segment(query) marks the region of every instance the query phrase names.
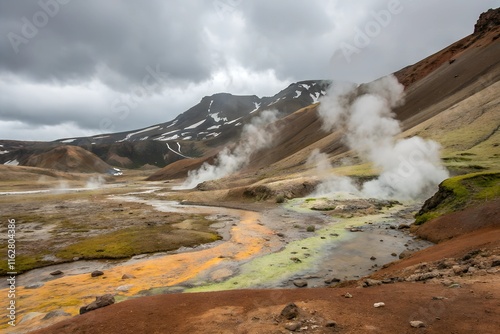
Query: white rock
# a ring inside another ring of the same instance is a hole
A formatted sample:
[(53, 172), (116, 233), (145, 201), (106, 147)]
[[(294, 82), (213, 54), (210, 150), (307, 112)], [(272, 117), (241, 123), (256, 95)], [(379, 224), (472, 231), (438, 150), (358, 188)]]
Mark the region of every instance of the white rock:
[(385, 303), (383, 302), (377, 302), (379, 303), (374, 303), (374, 307), (377, 308), (386, 306), (385, 305)]
[(124, 292), (128, 292), (131, 287), (133, 287), (133, 285), (123, 285), (118, 287), (117, 286), (116, 291)]
[(410, 321), (411, 328), (412, 327), (416, 328), (425, 327), (425, 324), (421, 321)]

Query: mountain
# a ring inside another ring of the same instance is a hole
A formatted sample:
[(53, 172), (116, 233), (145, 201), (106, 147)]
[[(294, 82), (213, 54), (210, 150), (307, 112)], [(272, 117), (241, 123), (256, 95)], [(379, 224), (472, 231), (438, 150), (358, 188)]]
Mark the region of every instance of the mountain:
[(16, 161), (23, 165), (31, 155), (40, 153), (61, 145), (79, 146), (93, 153), (110, 165), (128, 168), (138, 168), (144, 165), (152, 165), (162, 167), (183, 159), (201, 157), (212, 149), (236, 139), (244, 125), (254, 116), (264, 110), (277, 109), (283, 117), (313, 103), (317, 103), (319, 98), (325, 94), (330, 82), (321, 80), (311, 80), (294, 83), (271, 97), (243, 96), (237, 96), (226, 93), (220, 93), (205, 97), (197, 104), (170, 121), (144, 128), (131, 131), (98, 135), (90, 137), (66, 138), (47, 143), (43, 142), (0, 141), (0, 163), (10, 163)]
[[(475, 104), (472, 110), (456, 108), (462, 112), (454, 117), (464, 118), (477, 119), (477, 130), (469, 134), (471, 141), (478, 145), (487, 139), (493, 140), (498, 134), (498, 107), (495, 101), (495, 97), (489, 96), (495, 92), (494, 86), (500, 79), (500, 37), (499, 10), (491, 10), (481, 15), (473, 33), (442, 50), (414, 64), (404, 68), (394, 74), (405, 87), (405, 103), (394, 110), (396, 117), (401, 123), (403, 130), (408, 130), (420, 124), (431, 121), (440, 114), (474, 96), (474, 102), (492, 102), (487, 105)], [(319, 149), (333, 157), (334, 163), (340, 164), (348, 150), (342, 141), (340, 132), (326, 132), (321, 129), (321, 121), (318, 115), (318, 104), (313, 104), (288, 115), (278, 121), (280, 132), (272, 147), (261, 151), (253, 156), (246, 170), (272, 174), (276, 171), (290, 173), (301, 169), (314, 149)], [(189, 170), (198, 168), (206, 161), (214, 159), (215, 153), (204, 158), (173, 163), (150, 176), (148, 180), (161, 180), (173, 178), (185, 177)], [(442, 115), (438, 123), (450, 125), (441, 127), (441, 133), (426, 133), (425, 137), (434, 137), (447, 144), (446, 148), (458, 145), (444, 138), (448, 130), (455, 129), (454, 137), (456, 142), (460, 132), (467, 133), (466, 127), (471, 124), (464, 121), (460, 126), (454, 119)], [(490, 123), (485, 124), (480, 123), (489, 116)], [(480, 100), (483, 93), (485, 100)], [(449, 157), (450, 161), (455, 158)]]
[[(279, 111), (280, 136), (273, 141), (273, 146), (252, 158), (249, 169), (273, 167), (292, 168), (303, 165), (312, 150), (316, 148), (328, 154), (344, 154), (347, 150), (337, 133), (328, 133), (321, 130), (321, 123), (317, 115), (318, 99), (324, 95), (332, 82), (323, 80), (311, 80), (294, 83), (271, 97), (260, 97), (253, 95), (237, 96), (226, 93), (220, 93), (204, 97), (194, 106), (170, 121), (131, 131), (98, 135), (90, 137), (66, 138), (51, 142), (0, 141), (0, 164), (25, 164), (30, 157), (64, 145), (78, 146), (96, 155), (109, 165), (127, 168), (139, 168), (145, 165), (164, 167), (149, 178), (155, 180), (183, 177), (190, 170), (198, 168), (203, 162), (212, 160), (223, 147), (237, 141), (243, 127), (254, 116), (265, 110), (274, 109)], [(456, 104), (486, 89), (499, 80), (499, 38), (500, 34), (499, 13), (498, 9), (481, 14), (472, 34), (415, 64), (405, 67), (394, 74), (406, 89), (405, 104), (393, 110), (405, 131), (436, 116)]]

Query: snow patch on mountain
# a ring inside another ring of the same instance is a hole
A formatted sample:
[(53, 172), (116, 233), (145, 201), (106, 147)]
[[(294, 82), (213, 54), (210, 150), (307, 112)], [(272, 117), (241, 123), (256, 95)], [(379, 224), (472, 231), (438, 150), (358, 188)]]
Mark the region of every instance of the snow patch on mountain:
[(207, 112), (210, 113), (211, 109), (211, 107), (214, 101), (212, 99), (211, 101), (208, 108)]
[(4, 163), (4, 165), (17, 166), (19, 165), (19, 163), (17, 159), (13, 159), (15, 160), (10, 160)]
[(191, 125), (185, 128), (184, 129), (184, 130), (193, 129), (197, 128), (199, 126), (206, 121), (205, 119), (201, 121)]
[(121, 140), (120, 140), (116, 142), (121, 142), (129, 140), (132, 136), (142, 133), (150, 131), (158, 128), (160, 126), (158, 125), (144, 129), (131, 133), (127, 134), (125, 138)]
[(236, 119), (228, 122), (224, 123), (225, 125), (229, 125), (234, 123), (241, 119), (243, 117), (240, 117)]
[(255, 108), (251, 111), (250, 110), (250, 114), (253, 113), (259, 109), (261, 105), (261, 102), (257, 103), (258, 102), (254, 102), (254, 104)]
[(216, 112), (218, 113), (213, 113), (209, 115), (214, 119), (215, 122), (226, 121), (224, 122), (228, 121), (227, 117), (219, 117), (220, 112)]
[(311, 93), (310, 95), (313, 100), (313, 103), (318, 103), (319, 101), (319, 97), (322, 95), (318, 92), (316, 92), (313, 94)]

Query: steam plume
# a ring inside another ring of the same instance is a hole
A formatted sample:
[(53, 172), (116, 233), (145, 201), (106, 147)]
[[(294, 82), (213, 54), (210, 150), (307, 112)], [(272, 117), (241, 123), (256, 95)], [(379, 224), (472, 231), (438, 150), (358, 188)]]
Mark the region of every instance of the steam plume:
[[(382, 171), (380, 176), (376, 179), (365, 183), (356, 191), (361, 195), (369, 197), (384, 198), (414, 199), (424, 194), (448, 177), (448, 173), (441, 164), (439, 154), (440, 146), (436, 142), (416, 137), (401, 140), (395, 137), (401, 133), (400, 124), (394, 117), (391, 109), (403, 103), (404, 87), (391, 75), (366, 85), (358, 86), (351, 84), (334, 84), (327, 94), (321, 101), (319, 112), (325, 131), (343, 130), (346, 143), (353, 150), (363, 159), (371, 162)], [(346, 191), (355, 192), (353, 183), (342, 178), (329, 176), (320, 188), (325, 192)]]
[(272, 125), (277, 119), (277, 111), (265, 110), (258, 117), (254, 117), (251, 122), (243, 127), (241, 138), (237, 146), (233, 149), (225, 148), (218, 154), (215, 165), (204, 163), (198, 170), (188, 173), (188, 177), (184, 183), (175, 189), (191, 189), (200, 183), (211, 180), (219, 179), (229, 175), (237, 171), (247, 165), (252, 154), (262, 149), (271, 145), (275, 130)]

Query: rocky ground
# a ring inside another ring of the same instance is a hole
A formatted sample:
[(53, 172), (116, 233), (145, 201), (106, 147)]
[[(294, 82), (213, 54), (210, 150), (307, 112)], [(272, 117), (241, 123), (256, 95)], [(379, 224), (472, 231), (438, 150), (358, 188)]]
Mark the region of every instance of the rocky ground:
[[(291, 282), (294, 288), (274, 289), (244, 289), (218, 292), (172, 293), (143, 297), (118, 303), (65, 320), (33, 333), (92, 333), (96, 332), (117, 333), (291, 333), (295, 332), (306, 333), (495, 333), (500, 324), (500, 230), (494, 214), (497, 205), (483, 205), (481, 217), (470, 213), (477, 208), (469, 208), (453, 218), (462, 226), (450, 236), (445, 234), (436, 246), (399, 253), (401, 259), (382, 266), (370, 275), (357, 280), (342, 280), (327, 274), (299, 277)], [(375, 230), (385, 233), (411, 233), (406, 224), (382, 224), (381, 227), (366, 222), (359, 226), (342, 228), (353, 235), (367, 235)], [(294, 243), (293, 228), (279, 232), (287, 222), (298, 218), (288, 212), (279, 222), (270, 224), (278, 237), (286, 243)], [(342, 216), (348, 214), (346, 204), (309, 201), (308, 206)], [(353, 201), (354, 205), (370, 213), (377, 208), (377, 204)], [(399, 213), (401, 223), (406, 215), (404, 210)], [(60, 314), (53, 314), (56, 320), (65, 319)], [(430, 224), (423, 232), (432, 233)], [(317, 220), (313, 225), (321, 227), (321, 221)], [(312, 286), (329, 286), (326, 288), (309, 288)], [(304, 231), (295, 233), (309, 233), (304, 225)]]

